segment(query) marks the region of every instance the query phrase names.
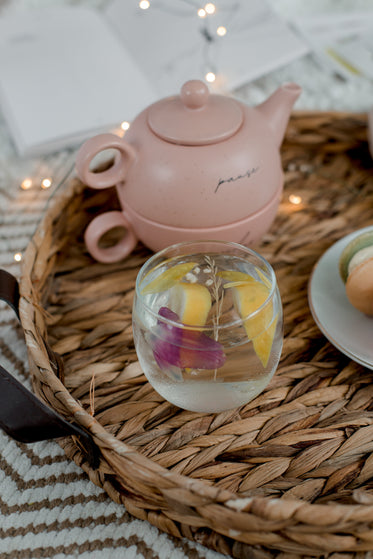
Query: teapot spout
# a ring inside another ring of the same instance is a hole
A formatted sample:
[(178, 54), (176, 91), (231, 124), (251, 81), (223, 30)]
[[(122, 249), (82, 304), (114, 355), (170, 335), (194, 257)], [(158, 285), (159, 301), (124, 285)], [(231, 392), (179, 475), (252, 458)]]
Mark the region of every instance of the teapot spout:
[(290, 116), (293, 105), (299, 96), (302, 90), (300, 86), (295, 83), (286, 83), (281, 86), (265, 101), (260, 105), (257, 108), (267, 120), (274, 134), (278, 146), (280, 146), (282, 142)]

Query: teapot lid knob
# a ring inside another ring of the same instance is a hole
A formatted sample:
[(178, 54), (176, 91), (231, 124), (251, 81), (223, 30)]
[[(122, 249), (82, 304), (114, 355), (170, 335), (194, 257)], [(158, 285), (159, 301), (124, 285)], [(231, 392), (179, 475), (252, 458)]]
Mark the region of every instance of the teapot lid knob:
[(188, 80), (182, 87), (180, 93), (180, 97), (183, 104), (187, 107), (191, 109), (197, 109), (201, 108), (206, 105), (209, 97), (209, 91), (207, 85), (203, 82), (199, 80)]

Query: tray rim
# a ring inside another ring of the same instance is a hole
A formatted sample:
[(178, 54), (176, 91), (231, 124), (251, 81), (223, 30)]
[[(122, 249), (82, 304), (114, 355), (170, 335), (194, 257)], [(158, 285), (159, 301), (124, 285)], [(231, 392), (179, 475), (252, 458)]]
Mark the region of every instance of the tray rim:
[[(106, 458), (109, 450), (115, 452), (124, 460), (128, 460), (137, 470), (142, 469), (144, 477), (153, 476), (152, 483), (158, 478), (177, 488), (181, 485), (202, 498), (210, 500), (214, 506), (225, 508), (241, 522), (243, 515), (252, 516), (256, 510), (260, 512), (259, 516), (264, 520), (280, 522), (291, 515), (297, 524), (307, 524), (306, 518), (317, 517), (318, 512), (324, 516), (326, 511), (335, 510), (342, 516), (349, 515), (356, 511), (366, 516), (370, 516), (373, 523), (373, 504), (313, 504), (294, 497), (285, 499), (261, 496), (241, 497), (232, 491), (219, 489), (207, 484), (203, 481), (170, 471), (113, 436), (72, 397), (68, 390), (55, 375), (46, 353), (41, 351), (45, 329), (42, 310), (37, 302), (33, 301), (34, 291), (30, 273), (31, 263), (34, 263), (38, 248), (43, 241), (48, 228), (61, 211), (61, 206), (66, 207), (73, 197), (88, 188), (75, 177), (62, 185), (53, 193), (46, 210), (27, 248), (23, 259), (22, 272), (20, 283), (20, 311), (21, 323), (24, 330), (30, 365), (31, 375), (34, 379), (36, 367), (38, 378), (58, 393), (58, 398), (70, 415), (69, 419), (76, 421), (92, 435), (93, 439), (102, 443), (100, 447)], [(206, 518), (205, 527), (217, 533), (245, 543), (245, 532), (233, 534), (229, 525), (225, 528)], [(351, 113), (341, 112), (299, 111), (294, 113), (294, 117), (305, 117), (330, 114), (337, 118), (350, 117)], [(373, 549), (373, 547), (356, 546), (348, 550), (352, 552)], [(127, 507), (127, 510), (136, 516), (140, 509)], [(366, 118), (365, 113), (352, 113), (355, 118)], [(267, 544), (274, 549), (282, 549), (281, 545)], [(94, 479), (90, 476), (92, 481), (101, 487)], [(319, 549), (320, 554), (327, 551)], [(86, 471), (86, 466), (80, 464)]]

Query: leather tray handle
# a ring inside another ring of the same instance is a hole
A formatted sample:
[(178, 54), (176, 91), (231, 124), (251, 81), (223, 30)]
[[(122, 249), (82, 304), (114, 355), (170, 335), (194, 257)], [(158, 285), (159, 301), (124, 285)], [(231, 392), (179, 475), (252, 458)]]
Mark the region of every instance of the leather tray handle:
[[(29, 443), (73, 435), (78, 438), (82, 450), (92, 468), (97, 468), (99, 461), (99, 451), (91, 436), (77, 424), (68, 422), (27, 389), (0, 365), (0, 427), (11, 437), (20, 442)], [(15, 312), (19, 320), (19, 289), (17, 280), (11, 274), (4, 270), (0, 270), (0, 299), (6, 302)], [(57, 373), (61, 365), (61, 358), (50, 349), (44, 341), (51, 361), (52, 366)]]

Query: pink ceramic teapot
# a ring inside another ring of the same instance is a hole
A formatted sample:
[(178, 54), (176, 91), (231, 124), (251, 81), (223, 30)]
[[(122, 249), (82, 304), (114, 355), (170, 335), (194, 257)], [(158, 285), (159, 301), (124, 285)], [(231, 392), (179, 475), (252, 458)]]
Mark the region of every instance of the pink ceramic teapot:
[[(276, 214), (283, 188), (283, 174), (279, 150), (293, 105), (302, 90), (298, 85), (291, 83), (283, 85), (266, 101), (255, 108), (250, 108), (232, 98), (209, 93), (207, 86), (201, 81), (191, 80), (184, 84), (179, 95), (161, 100), (148, 107), (136, 117), (124, 139), (112, 134), (103, 134), (90, 139), (83, 144), (77, 155), (77, 173), (82, 182), (93, 188), (100, 189), (116, 185), (122, 211), (107, 212), (94, 218), (86, 229), (85, 240), (91, 255), (101, 262), (115, 262), (129, 255), (139, 239), (154, 252), (176, 242), (204, 239), (234, 241), (244, 244), (255, 244), (269, 228)], [(117, 149), (118, 154), (112, 167), (103, 172), (95, 173), (90, 171), (90, 163), (99, 152), (106, 149)], [(126, 233), (114, 247), (101, 248), (99, 242), (104, 233), (117, 226), (125, 227)]]

